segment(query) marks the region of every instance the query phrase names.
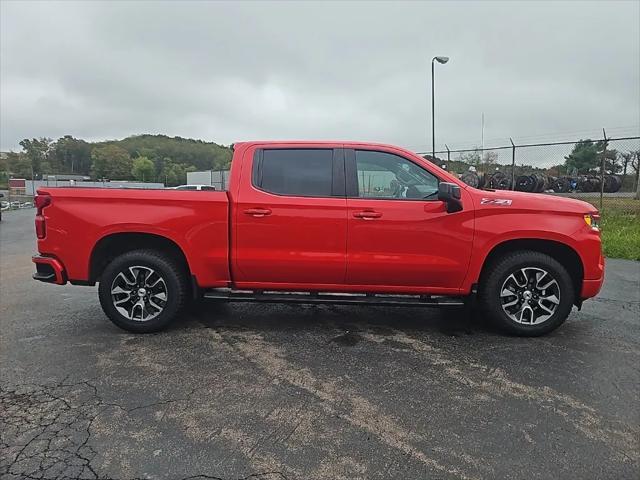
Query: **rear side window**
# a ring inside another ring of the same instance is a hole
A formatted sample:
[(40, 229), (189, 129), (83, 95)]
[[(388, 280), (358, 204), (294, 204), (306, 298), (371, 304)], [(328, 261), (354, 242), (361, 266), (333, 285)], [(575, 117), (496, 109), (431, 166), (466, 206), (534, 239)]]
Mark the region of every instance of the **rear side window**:
[(266, 149), (261, 151), (257, 161), (254, 165), (254, 185), (268, 192), (285, 195), (327, 197), (332, 195), (333, 165), (333, 149)]

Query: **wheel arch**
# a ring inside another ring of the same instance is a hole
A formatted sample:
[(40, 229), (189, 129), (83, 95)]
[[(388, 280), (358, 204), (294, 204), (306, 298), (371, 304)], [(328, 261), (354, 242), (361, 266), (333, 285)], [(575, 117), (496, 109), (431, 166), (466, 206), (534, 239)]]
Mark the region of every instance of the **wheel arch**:
[(576, 302), (580, 302), (580, 294), (584, 277), (584, 266), (581, 258), (577, 251), (567, 244), (554, 240), (533, 238), (507, 240), (496, 245), (491, 249), (485, 258), (479, 277), (479, 283), (482, 283), (483, 278), (496, 260), (511, 252), (526, 250), (535, 251), (549, 255), (566, 268), (572, 281), (576, 295)]
[(187, 275), (191, 278), (191, 272), (187, 258), (181, 247), (174, 241), (164, 236), (152, 233), (134, 232), (121, 232), (107, 235), (101, 238), (95, 245), (90, 255), (89, 274), (89, 283), (93, 284), (99, 281), (101, 275), (108, 263), (118, 256), (131, 251), (141, 249), (154, 250), (168, 255), (182, 267)]

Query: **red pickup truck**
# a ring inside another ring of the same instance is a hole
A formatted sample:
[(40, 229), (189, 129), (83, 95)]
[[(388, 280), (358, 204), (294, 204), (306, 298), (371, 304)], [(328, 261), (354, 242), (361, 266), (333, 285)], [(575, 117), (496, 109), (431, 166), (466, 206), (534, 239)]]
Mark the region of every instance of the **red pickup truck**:
[(40, 255), (34, 257), (37, 280), (58, 284), (99, 285), (99, 299), (105, 313), (117, 326), (133, 332), (154, 332), (168, 325), (188, 302), (201, 296), (229, 301), (248, 301), (437, 306), (475, 304), (501, 327), (517, 335), (540, 335), (557, 328), (567, 317), (574, 306), (600, 292), (605, 270), (596, 208), (587, 203), (571, 199), (507, 191), (476, 190), (412, 152), (389, 145), (348, 142), (247, 142), (235, 144), (227, 191), (199, 191), (69, 188), (45, 188), (38, 191), (35, 223)]

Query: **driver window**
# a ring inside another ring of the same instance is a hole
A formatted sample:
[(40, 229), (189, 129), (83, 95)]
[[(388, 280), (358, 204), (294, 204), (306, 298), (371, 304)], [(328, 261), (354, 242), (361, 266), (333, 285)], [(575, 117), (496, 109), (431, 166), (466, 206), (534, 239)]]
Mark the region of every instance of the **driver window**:
[(392, 199), (434, 199), (438, 190), (438, 179), (431, 173), (405, 158), (389, 153), (366, 150), (356, 150), (355, 155), (358, 184), (358, 197), (363, 198)]

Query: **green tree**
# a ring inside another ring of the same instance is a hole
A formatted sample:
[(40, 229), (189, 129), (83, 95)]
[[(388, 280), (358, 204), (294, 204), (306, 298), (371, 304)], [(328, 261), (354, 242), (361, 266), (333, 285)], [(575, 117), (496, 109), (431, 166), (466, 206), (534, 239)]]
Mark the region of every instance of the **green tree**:
[(134, 178), (140, 181), (151, 181), (155, 176), (155, 166), (153, 162), (148, 158), (144, 156), (133, 159), (133, 164), (131, 172)]
[(70, 135), (66, 135), (56, 141), (53, 147), (53, 155), (58, 171), (64, 173), (89, 174), (92, 165), (91, 150), (91, 144), (83, 140), (76, 139)]
[(198, 170), (228, 168), (232, 155), (232, 150), (228, 147), (210, 142), (179, 137), (170, 137), (163, 135), (136, 135), (121, 140), (104, 143), (114, 143), (126, 149), (132, 157), (146, 156), (157, 164), (158, 159), (170, 158), (175, 164), (193, 165)]
[(636, 177), (638, 172), (638, 165), (640, 157), (640, 150), (635, 151), (631, 150), (621, 154), (622, 160), (622, 180), (624, 184), (628, 172), (632, 169), (636, 172)]
[(170, 168), (174, 178), (175, 178), (175, 185), (180, 185), (186, 183), (186, 175), (185, 168), (183, 164), (172, 164)]
[(178, 186), (178, 176), (175, 171), (172, 164), (169, 163), (164, 166), (161, 177), (164, 180), (165, 186)]
[(124, 149), (116, 145), (102, 145), (102, 146), (94, 148), (91, 155), (92, 159), (92, 166), (91, 170), (92, 176), (96, 179), (107, 178), (115, 180), (126, 180), (130, 178), (133, 164), (128, 152)]
[(493, 166), (497, 165), (498, 156), (497, 152), (490, 150), (483, 151), (477, 148), (474, 150), (460, 154), (459, 161), (463, 162), (470, 166), (479, 167), (483, 167), (483, 170), (489, 170)]
[(575, 144), (571, 152), (568, 156), (565, 156), (565, 166), (568, 172), (576, 170), (580, 173), (586, 173), (594, 169), (599, 165), (598, 150), (598, 144), (588, 139), (586, 140), (581, 140)]
[(165, 183), (166, 186), (175, 186), (187, 183), (186, 182), (186, 176), (187, 172), (195, 171), (196, 167), (192, 165), (180, 164), (171, 162), (169, 159), (165, 159), (163, 170), (158, 178)]
[(118, 140), (92, 143), (66, 135), (52, 143), (50, 139), (24, 139), (22, 145), (29, 161), (28, 173), (24, 168), (24, 164), (19, 162), (19, 169), (24, 172), (23, 177), (31, 178), (31, 165), (36, 175), (44, 173), (61, 173), (90, 174), (95, 178), (108, 178), (116, 180), (123, 180), (131, 178), (133, 165), (132, 158), (146, 157), (154, 163), (155, 170), (152, 176), (145, 173), (145, 180), (154, 179), (166, 180), (166, 185), (186, 183), (186, 171), (192, 170), (225, 169), (229, 167), (233, 152), (230, 147), (200, 140), (147, 134), (133, 136)]
[(29, 159), (25, 153), (8, 152), (6, 160), (7, 164), (7, 170), (9, 174), (17, 178), (30, 178), (31, 172), (31, 163)]
[(578, 141), (574, 146), (570, 154), (565, 157), (565, 167), (569, 173), (575, 170), (579, 173), (588, 173), (594, 171), (599, 171), (602, 163), (602, 156), (604, 153), (605, 161), (605, 171), (611, 173), (616, 173), (620, 171), (621, 167), (618, 160), (618, 152), (614, 149), (607, 149), (607, 142), (601, 140), (595, 142), (589, 139)]
[[(52, 170), (51, 165), (49, 162), (49, 156), (51, 152), (51, 148), (52, 140), (48, 138), (42, 137), (41, 138), (23, 139), (20, 143), (30, 163), (30, 169), (36, 176), (45, 173), (50, 173)], [(32, 175), (30, 171), (28, 175)]]

